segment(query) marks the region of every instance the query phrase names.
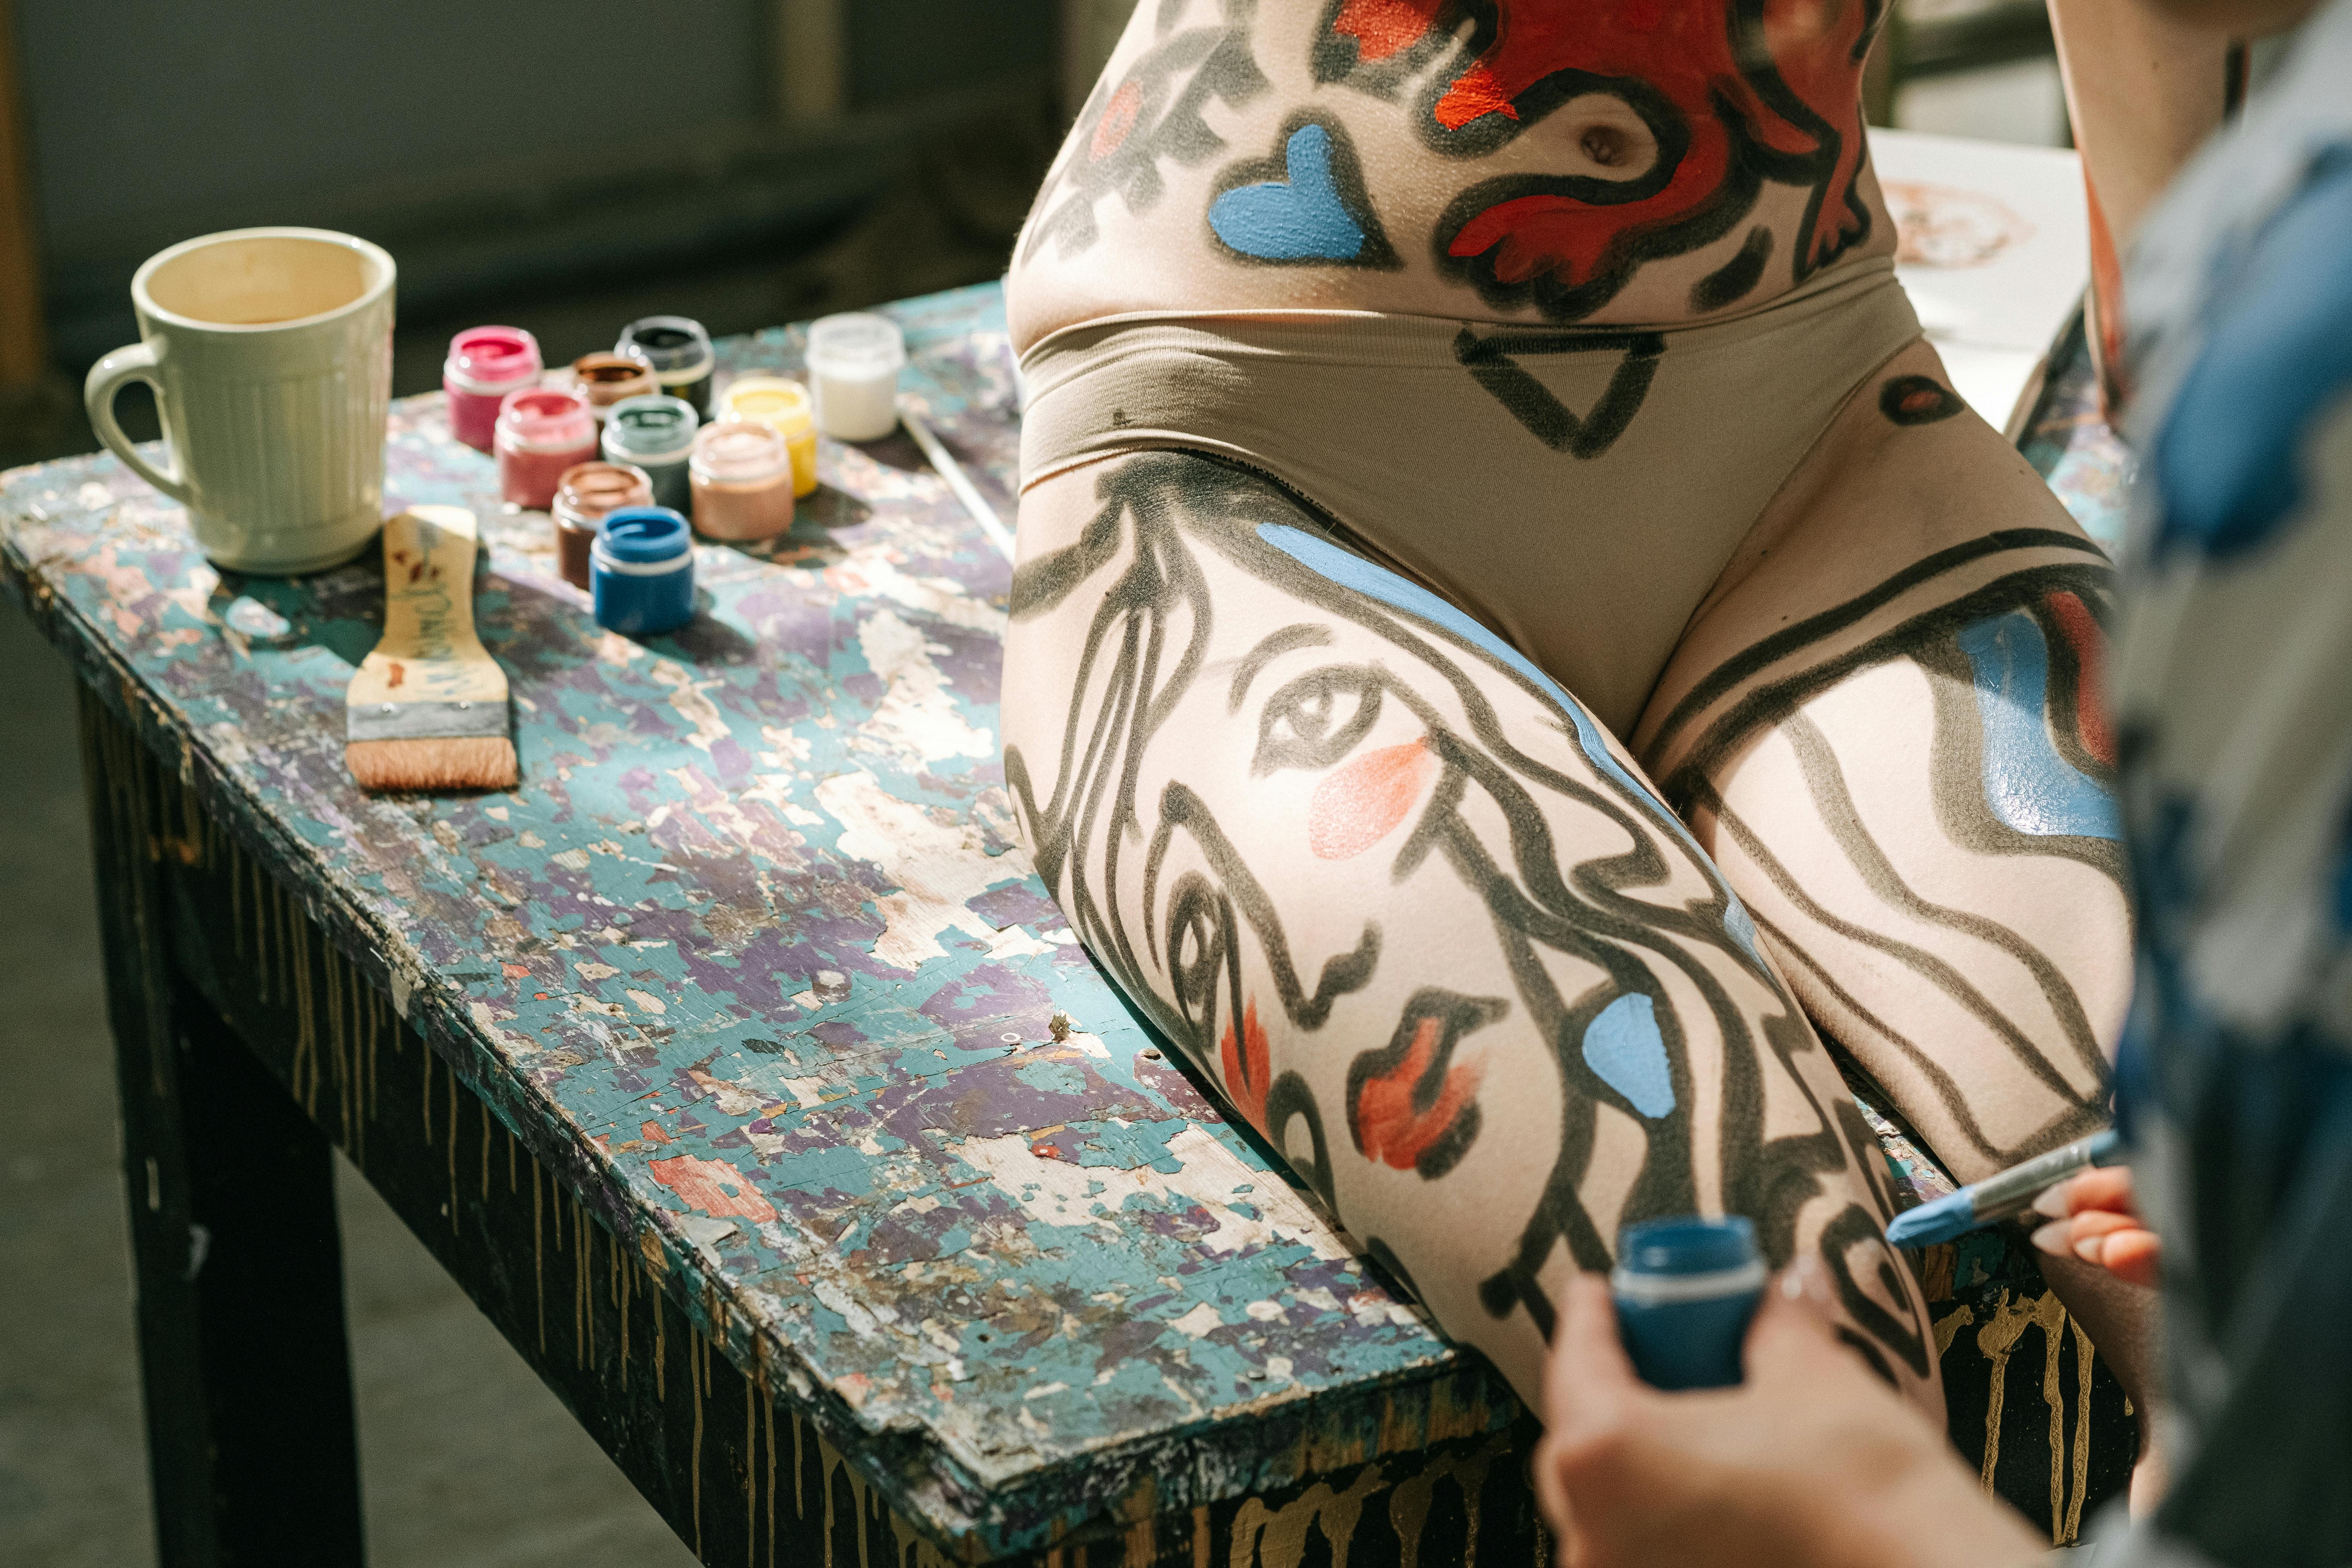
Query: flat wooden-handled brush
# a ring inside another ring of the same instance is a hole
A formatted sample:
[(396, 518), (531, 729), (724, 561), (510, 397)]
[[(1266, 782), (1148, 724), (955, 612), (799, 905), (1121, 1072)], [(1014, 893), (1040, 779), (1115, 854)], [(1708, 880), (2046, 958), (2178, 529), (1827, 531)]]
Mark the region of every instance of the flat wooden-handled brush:
[(347, 692), (347, 766), (362, 788), (380, 791), (436, 791), (509, 788), (518, 783), (518, 759), (509, 733), (507, 679), (475, 634), (470, 599), (478, 542), (475, 515), (463, 508), (417, 505), (387, 521), (383, 531), (385, 600), (383, 636), (352, 678)]

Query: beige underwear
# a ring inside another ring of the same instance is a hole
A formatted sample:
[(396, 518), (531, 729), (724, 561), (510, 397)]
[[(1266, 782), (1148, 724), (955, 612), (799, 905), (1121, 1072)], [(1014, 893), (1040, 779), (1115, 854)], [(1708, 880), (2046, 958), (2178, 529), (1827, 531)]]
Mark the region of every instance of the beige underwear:
[(1244, 311), (1118, 315), (1054, 331), (1022, 356), (1028, 395), (1022, 440), (1023, 488), (1078, 466), (1143, 448), (1185, 448), (1232, 459), (1267, 474), (1329, 517), (1347, 536), (1483, 619), (1575, 693), (1604, 725), (1626, 735), (1696, 607), (1767, 504), (1855, 389), (1920, 332), (1888, 259), (1836, 266), (1791, 292), (1740, 315), (1685, 327), (1552, 327), (1355, 311)]

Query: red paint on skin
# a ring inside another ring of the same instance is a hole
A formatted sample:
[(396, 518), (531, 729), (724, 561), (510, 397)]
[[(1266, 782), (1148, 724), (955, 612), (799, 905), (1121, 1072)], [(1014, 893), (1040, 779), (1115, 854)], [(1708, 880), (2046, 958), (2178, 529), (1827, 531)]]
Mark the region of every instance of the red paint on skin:
[(1688, 131), (1689, 147), (1660, 191), (1622, 204), (1590, 204), (1561, 195), (1534, 195), (1501, 202), (1472, 219), (1450, 242), (1450, 254), (1464, 258), (1490, 253), (1496, 279), (1517, 285), (1546, 271), (1574, 287), (1604, 268), (1621, 247), (1704, 213), (1735, 174), (1741, 135), (1770, 153), (1827, 157), (1811, 231), (1799, 239), (1807, 268), (1824, 264), (1861, 235), (1864, 218), (1848, 205), (1865, 153), (1857, 49), (1868, 7), (1806, 0), (1760, 0), (1760, 35), (1769, 58), (1742, 70), (1742, 26), (1731, 0), (1597, 0), (1574, 5), (1507, 0), (1475, 8), (1450, 0), (1348, 0), (1332, 18), (1331, 32), (1357, 39), (1360, 62), (1390, 58), (1475, 10), (1491, 9), (1493, 23), (1484, 52), (1449, 83), (1433, 106), (1433, 121), (1444, 132), (1459, 131), (1488, 114), (1520, 121), (1520, 100), (1559, 71), (1643, 82), (1664, 99)]
[(1117, 150), (1130, 133), (1139, 115), (1141, 92), (1137, 84), (1129, 79), (1113, 92), (1095, 129), (1089, 145), (1089, 159), (1099, 161)]
[(1325, 859), (1345, 859), (1360, 853), (1391, 833), (1411, 810), (1436, 763), (1423, 738), (1402, 744), (1367, 752), (1330, 773), (1312, 793), (1308, 819), (1309, 846), (1315, 855)]
[(777, 1218), (777, 1212), (738, 1168), (723, 1161), (703, 1159), (688, 1154), (650, 1162), (649, 1169), (656, 1182), (675, 1191), (687, 1205), (716, 1217), (740, 1217), (761, 1222)]
[(2076, 728), (2084, 749), (2100, 762), (2113, 767), (2116, 757), (2112, 731), (2104, 707), (2102, 673), (2104, 651), (2104, 633), (2084, 602), (2073, 592), (2057, 592), (2047, 596), (2047, 605), (2072, 649), (2082, 674), (2076, 698)]
[(1355, 1124), (1366, 1156), (1400, 1170), (1412, 1169), (1423, 1153), (1450, 1131), (1457, 1116), (1475, 1098), (1484, 1074), (1481, 1063), (1461, 1062), (1449, 1069), (1431, 1105), (1416, 1107), (1416, 1090), (1434, 1058), (1443, 1026), (1440, 1019), (1426, 1016), (1419, 1021), (1412, 1041), (1403, 1058), (1391, 1072), (1364, 1079), (1355, 1105)]
[(1229, 1020), (1220, 1044), (1220, 1063), (1226, 1094), (1253, 1125), (1265, 1131), (1265, 1105), (1270, 1079), (1269, 1051), (1265, 1035), (1257, 1019), (1253, 997), (1245, 1006), (1238, 1049), (1233, 1023)]

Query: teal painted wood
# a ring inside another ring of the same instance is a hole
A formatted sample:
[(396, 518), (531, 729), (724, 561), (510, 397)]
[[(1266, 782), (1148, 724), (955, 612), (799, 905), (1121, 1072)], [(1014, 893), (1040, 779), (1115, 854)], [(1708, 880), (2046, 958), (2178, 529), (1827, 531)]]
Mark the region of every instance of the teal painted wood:
[[(343, 686), (375, 637), (383, 585), (376, 559), (298, 581), (222, 576), (195, 552), (182, 513), (102, 456), (0, 475), (0, 572), (93, 683), (310, 909), (507, 1123), (623, 1237), (663, 1262), (668, 1289), (732, 1361), (806, 1412), (896, 1508), (963, 1556), (1031, 1550), (1106, 1512), (1134, 1519), (1260, 1490), (1430, 1441), (1507, 1427), (1517, 1406), (1483, 1363), (1453, 1349), (1361, 1267), (1340, 1238), (1152, 1043), (1078, 949), (1014, 841), (994, 727), (1008, 570), (907, 439), (820, 449), (821, 489), (787, 537), (759, 547), (698, 546), (702, 614), (677, 635), (637, 642), (602, 633), (557, 572), (547, 519), (499, 506), (491, 461), (449, 439), (436, 396), (395, 405), (386, 489), (393, 503), (457, 502), (480, 514), (488, 547), (477, 625), (511, 679), (522, 784), (512, 793), (431, 801), (368, 798), (341, 767)], [(1017, 436), (1000, 297), (992, 286), (902, 303), (910, 390), (1009, 518)], [(723, 343), (720, 374), (798, 370), (803, 333), (790, 328)]]

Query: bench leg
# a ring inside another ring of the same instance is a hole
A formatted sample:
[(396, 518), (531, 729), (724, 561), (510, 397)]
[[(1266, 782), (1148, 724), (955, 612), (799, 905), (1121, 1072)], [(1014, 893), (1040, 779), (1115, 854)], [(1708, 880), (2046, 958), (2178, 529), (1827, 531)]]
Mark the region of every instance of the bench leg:
[(329, 1142), (249, 1049), (174, 974), (163, 914), (171, 830), (157, 818), (157, 763), (84, 693), (85, 759), (106, 952), (109, 1012), (117, 1050), (143, 1389), (159, 1556), (167, 1568), (276, 1563), (357, 1566), (364, 1558), (356, 1441)]

